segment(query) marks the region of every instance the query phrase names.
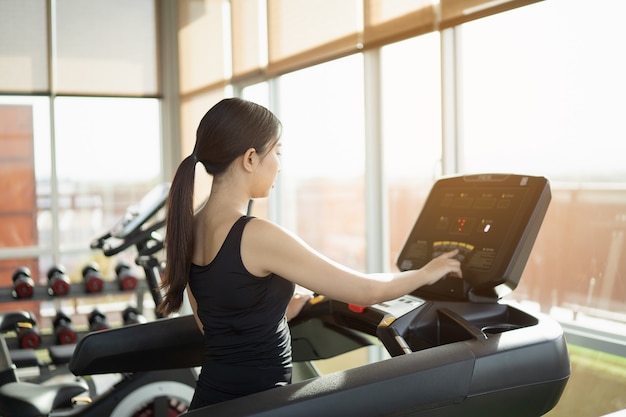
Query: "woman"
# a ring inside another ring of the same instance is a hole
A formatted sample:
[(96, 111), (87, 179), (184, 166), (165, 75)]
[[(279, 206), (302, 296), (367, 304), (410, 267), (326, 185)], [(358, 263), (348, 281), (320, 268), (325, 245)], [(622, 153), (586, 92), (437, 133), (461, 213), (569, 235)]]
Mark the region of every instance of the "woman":
[[(307, 297), (293, 297), (296, 284), (330, 298), (361, 305), (370, 305), (402, 296), (423, 285), (432, 283), (449, 273), (461, 276), (460, 263), (453, 258), (456, 252), (445, 253), (418, 270), (395, 273), (364, 274), (340, 265), (322, 256), (286, 230), (266, 220), (246, 216), (248, 202), (252, 199), (267, 197), (279, 172), (280, 136), (281, 123), (267, 108), (244, 100), (232, 98), (223, 100), (208, 111), (199, 124), (194, 152), (182, 161), (172, 181), (168, 203), (166, 246), (167, 265), (163, 282), (165, 293), (159, 311), (166, 316), (180, 309), (185, 288), (199, 327), (205, 336), (206, 354), (190, 410), (290, 383), (291, 376), (291, 346), (287, 320), (300, 311)], [(195, 166), (198, 161), (213, 178), (210, 195), (204, 206), (194, 213), (193, 196)]]

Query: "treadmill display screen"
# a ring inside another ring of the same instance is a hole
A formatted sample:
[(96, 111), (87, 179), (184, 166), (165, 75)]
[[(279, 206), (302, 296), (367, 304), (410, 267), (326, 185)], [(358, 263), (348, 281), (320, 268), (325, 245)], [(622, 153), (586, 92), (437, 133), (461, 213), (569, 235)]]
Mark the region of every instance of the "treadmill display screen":
[(503, 290), (512, 290), (517, 286), (550, 200), (549, 182), (543, 177), (497, 174), (483, 174), (442, 179), (435, 184), (397, 260), (397, 265), (400, 270), (418, 269), (440, 254), (455, 249), (459, 250), (457, 257), (462, 263), (463, 281), (451, 276), (417, 292), (421, 296), (439, 296), (465, 299), (473, 295), (497, 299)]

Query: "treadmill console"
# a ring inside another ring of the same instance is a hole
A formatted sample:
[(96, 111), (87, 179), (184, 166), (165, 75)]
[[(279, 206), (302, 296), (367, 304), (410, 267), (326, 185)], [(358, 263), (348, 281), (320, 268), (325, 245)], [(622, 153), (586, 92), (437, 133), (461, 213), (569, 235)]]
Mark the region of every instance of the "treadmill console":
[(435, 183), (421, 212), (397, 260), (397, 265), (402, 271), (420, 268), (441, 253), (455, 249), (459, 250), (457, 257), (461, 262), (463, 278), (446, 277), (432, 285), (420, 288), (412, 294), (427, 299), (454, 299), (476, 301), (495, 301), (516, 288), (548, 207), (551, 197), (549, 183), (546, 178), (523, 175), (503, 174), (483, 174), (445, 178)]
[(116, 238), (123, 239), (133, 233), (160, 209), (165, 206), (169, 191), (170, 183), (164, 183), (156, 186), (142, 198), (140, 202), (129, 207), (124, 216), (110, 231), (110, 235)]

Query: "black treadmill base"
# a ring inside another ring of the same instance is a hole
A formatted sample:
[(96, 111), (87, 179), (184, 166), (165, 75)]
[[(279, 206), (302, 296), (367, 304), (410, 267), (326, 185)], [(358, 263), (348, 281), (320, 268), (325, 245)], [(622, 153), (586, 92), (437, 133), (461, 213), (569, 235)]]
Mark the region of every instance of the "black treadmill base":
[(399, 388), (405, 397), (410, 396), (414, 397), (415, 407), (397, 408), (397, 393), (391, 402), (382, 391), (380, 396), (374, 396), (378, 404), (372, 408), (371, 403), (373, 398), (345, 395), (338, 401), (318, 398), (314, 401), (291, 401), (287, 399), (280, 405), (272, 404), (267, 407), (262, 406), (262, 397), (254, 395), (248, 400), (254, 404), (249, 407), (245, 405), (246, 399), (239, 399), (237, 406), (221, 404), (189, 412), (184, 416), (203, 417), (225, 416), (236, 417), (318, 417), (322, 415), (326, 417), (344, 417), (348, 416), (371, 417), (539, 417), (551, 410), (558, 401), (567, 382), (567, 378), (563, 380), (542, 383), (463, 398), (451, 399), (440, 402), (419, 397), (419, 393), (410, 387)]
[(561, 396), (567, 381), (566, 377), (562, 380), (536, 384), (524, 387), (467, 397), (462, 402), (434, 409), (426, 410), (421, 409), (411, 410), (404, 410), (397, 413), (385, 414), (385, 416), (425, 417), (537, 417), (545, 415), (555, 406)]

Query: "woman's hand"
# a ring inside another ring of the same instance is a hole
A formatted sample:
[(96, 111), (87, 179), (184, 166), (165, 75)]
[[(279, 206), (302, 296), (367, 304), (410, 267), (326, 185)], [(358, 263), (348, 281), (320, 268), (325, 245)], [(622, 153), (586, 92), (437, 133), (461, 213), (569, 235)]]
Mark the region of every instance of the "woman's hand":
[(426, 285), (430, 285), (435, 283), (445, 276), (449, 274), (462, 278), (461, 264), (455, 257), (458, 253), (458, 248), (452, 251), (444, 253), (433, 259), (431, 261), (421, 268), (421, 270), (428, 278)]
[(311, 295), (305, 294), (295, 293), (290, 302), (287, 308), (286, 317), (288, 321), (298, 315), (302, 309), (311, 298)]

